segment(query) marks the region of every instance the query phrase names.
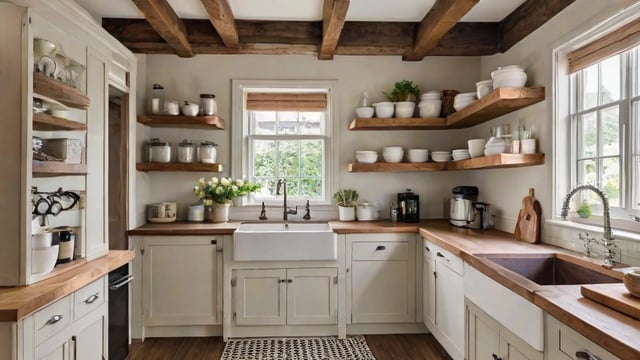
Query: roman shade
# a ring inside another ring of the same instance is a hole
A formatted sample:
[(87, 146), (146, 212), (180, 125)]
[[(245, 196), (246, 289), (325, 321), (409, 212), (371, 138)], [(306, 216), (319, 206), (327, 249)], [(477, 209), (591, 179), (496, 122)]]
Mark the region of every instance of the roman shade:
[(571, 52), (566, 56), (569, 64), (569, 72), (573, 73), (584, 69), (609, 57), (613, 56), (630, 49), (640, 44), (640, 19), (636, 19), (620, 28), (597, 39)]
[(246, 94), (246, 110), (278, 111), (324, 111), (327, 107), (327, 94), (323, 92), (319, 93), (303, 93), (283, 92), (265, 93), (251, 92)]

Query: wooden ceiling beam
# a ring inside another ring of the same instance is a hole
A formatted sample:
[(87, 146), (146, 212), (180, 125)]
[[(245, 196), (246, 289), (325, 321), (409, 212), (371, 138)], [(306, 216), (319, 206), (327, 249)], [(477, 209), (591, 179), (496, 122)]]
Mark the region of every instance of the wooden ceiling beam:
[(444, 36), (448, 32), (452, 29), (465, 14), (479, 2), (479, 0), (438, 0), (428, 12), (420, 23), (417, 30), (414, 47), (404, 55), (403, 59), (411, 61), (420, 61), (431, 51), (436, 48), (439, 42)]
[(346, 16), (350, 1), (351, 0), (324, 0), (323, 5), (323, 35), (318, 58), (321, 60), (332, 60), (345, 23)]
[(505, 52), (528, 35), (540, 27), (562, 10), (576, 0), (528, 0), (520, 6), (504, 19), (500, 23), (500, 29), (499, 52)]
[(201, 1), (209, 16), (209, 20), (216, 30), (217, 31), (225, 46), (231, 48), (238, 48), (239, 44), (239, 38), (238, 31), (234, 17), (230, 6), (227, 0), (201, 0)]
[(142, 13), (153, 28), (174, 50), (177, 55), (181, 57), (193, 57), (194, 53), (191, 48), (185, 26), (183, 22), (177, 15), (167, 0), (131, 0)]

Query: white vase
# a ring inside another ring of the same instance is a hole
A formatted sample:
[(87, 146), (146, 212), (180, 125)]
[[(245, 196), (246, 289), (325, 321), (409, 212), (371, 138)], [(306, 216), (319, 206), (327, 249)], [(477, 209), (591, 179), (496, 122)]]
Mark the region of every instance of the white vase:
[(354, 221), (355, 219), (355, 208), (353, 207), (348, 207), (338, 206), (339, 214), (339, 220), (342, 221)]
[(211, 219), (211, 221), (215, 223), (228, 222), (229, 218), (229, 215), (230, 203), (225, 204), (221, 204), (217, 203), (214, 202), (212, 206), (213, 210), (213, 215)]

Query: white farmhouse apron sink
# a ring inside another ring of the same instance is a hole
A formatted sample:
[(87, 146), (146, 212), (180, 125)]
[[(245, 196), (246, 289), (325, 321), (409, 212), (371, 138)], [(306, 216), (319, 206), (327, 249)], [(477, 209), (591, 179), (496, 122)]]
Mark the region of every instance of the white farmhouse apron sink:
[(337, 260), (337, 238), (328, 223), (242, 223), (234, 233), (233, 257), (234, 261), (332, 261)]

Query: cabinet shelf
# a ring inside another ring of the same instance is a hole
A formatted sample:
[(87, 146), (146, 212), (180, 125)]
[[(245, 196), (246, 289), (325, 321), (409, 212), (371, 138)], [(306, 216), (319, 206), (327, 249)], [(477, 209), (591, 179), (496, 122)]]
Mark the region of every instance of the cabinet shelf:
[(545, 87), (531, 87), (529, 88), (503, 88), (497, 89), (484, 97), (472, 103), (463, 109), (443, 118), (410, 118), (406, 119), (394, 118), (357, 118), (351, 121), (349, 130), (422, 130), (455, 129), (470, 127), (545, 100)]
[(348, 172), (405, 172), (428, 171), (448, 171), (478, 169), (508, 168), (540, 165), (544, 164), (545, 155), (541, 153), (531, 154), (512, 154), (504, 153), (495, 155), (479, 157), (465, 160), (454, 161), (439, 163), (376, 163), (370, 164), (356, 163), (348, 164)]
[(88, 109), (90, 102), (90, 98), (83, 94), (77, 89), (60, 81), (50, 78), (39, 72), (33, 72), (33, 92), (58, 101), (67, 106), (80, 109)]
[(65, 175), (86, 175), (88, 172), (88, 168), (86, 164), (70, 164), (62, 162), (52, 161), (44, 161), (32, 160), (32, 172), (34, 177), (60, 176)]
[(37, 131), (75, 131), (86, 130), (87, 128), (86, 124), (81, 123), (74, 121), (58, 117), (53, 116), (45, 113), (38, 113), (33, 115), (33, 129)]
[(135, 168), (139, 171), (142, 171), (146, 172), (151, 171), (157, 171), (174, 172), (178, 171), (187, 172), (222, 172), (223, 168), (222, 164), (214, 163), (215, 164), (197, 163), (137, 163)]
[(184, 116), (162, 115), (139, 115), (137, 121), (142, 124), (152, 127), (169, 127), (194, 128), (224, 130), (225, 120), (215, 115), (209, 116)]

